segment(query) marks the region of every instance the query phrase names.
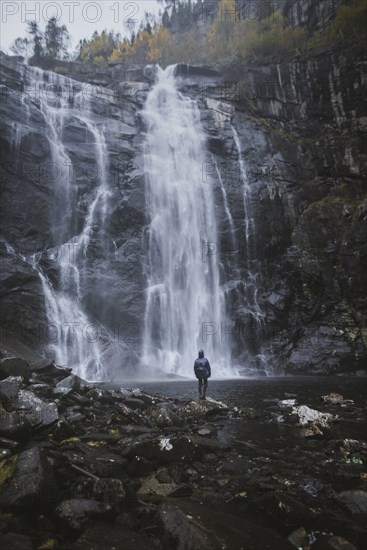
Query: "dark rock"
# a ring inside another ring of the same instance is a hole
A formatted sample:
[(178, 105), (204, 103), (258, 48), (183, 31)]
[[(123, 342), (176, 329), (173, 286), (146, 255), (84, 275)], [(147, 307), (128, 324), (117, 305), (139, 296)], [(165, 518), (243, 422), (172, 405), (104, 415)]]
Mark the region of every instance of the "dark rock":
[(22, 439), (27, 436), (30, 432), (31, 428), (31, 424), (29, 420), (25, 417), (15, 412), (11, 413), (4, 411), (0, 411), (0, 435), (18, 440), (18, 439)]
[(186, 498), (192, 495), (193, 491), (193, 489), (191, 485), (185, 484), (187, 485), (182, 485), (178, 487), (177, 487), (170, 492), (168, 496), (172, 498)]
[(94, 499), (105, 503), (111, 506), (112, 509), (116, 509), (121, 503), (125, 499), (126, 493), (122, 483), (120, 479), (106, 478), (101, 478), (96, 480), (90, 479), (81, 479), (73, 484), (71, 494), (76, 498), (81, 498)]
[(25, 390), (20, 390), (17, 398), (13, 405), (20, 411), (21, 411), (25, 418), (27, 418), (33, 427), (46, 427), (55, 423), (59, 418), (58, 409), (56, 403), (48, 403), (35, 396), (33, 392)]
[(251, 466), (250, 460), (243, 458), (230, 458), (224, 462), (220, 467), (220, 471), (228, 474), (241, 475), (245, 474)]
[(36, 375), (38, 381), (39, 380), (48, 383), (52, 385), (70, 376), (72, 369), (64, 367), (59, 367), (52, 362), (44, 361), (32, 365), (31, 369), (33, 374)]
[(365, 515), (367, 514), (367, 492), (360, 490), (351, 490), (349, 491), (344, 491), (338, 494), (337, 499), (341, 504), (348, 508), (349, 511), (354, 515), (362, 514)]
[(339, 404), (343, 402), (343, 396), (337, 393), (330, 393), (330, 394), (323, 396), (322, 397), (323, 401), (328, 404)]
[(100, 519), (111, 517), (112, 509), (110, 505), (99, 501), (88, 499), (72, 499), (64, 501), (58, 505), (55, 511), (57, 517), (60, 521), (60, 524), (68, 529), (77, 531), (81, 530), (86, 523), (90, 520), (101, 518)]
[(78, 442), (74, 444), (74, 450), (66, 450), (63, 455), (73, 464), (82, 468), (94, 475), (103, 478), (117, 478), (119, 479), (125, 477), (125, 470), (127, 463), (127, 459), (104, 449), (103, 443), (97, 442), (97, 446), (92, 440), (90, 445)]
[(179, 410), (174, 404), (170, 403), (163, 403), (149, 409), (149, 414), (150, 418), (155, 425), (160, 428), (174, 426), (181, 426), (186, 423), (186, 419), (181, 415)]
[(166, 468), (162, 468), (164, 469), (160, 469), (156, 474), (155, 473), (156, 477), (160, 483), (168, 483), (172, 482), (172, 478)]
[(287, 540), (294, 545), (294, 547), (298, 548), (302, 548), (308, 544), (308, 535), (306, 531), (303, 527), (300, 527), (289, 535)]
[(286, 550), (294, 548), (288, 541), (276, 532), (266, 527), (258, 525), (252, 520), (248, 520), (191, 502), (179, 501), (171, 499), (162, 504), (159, 508), (159, 514), (164, 532), (164, 547), (181, 549), (220, 550), (225, 546), (229, 550), (236, 550), (240, 548), (249, 548), (260, 549), (269, 547), (270, 540), (272, 550)]
[(95, 525), (88, 527), (78, 540), (77, 542), (72, 545), (71, 550), (89, 550), (92, 548), (95, 550), (107, 550), (106, 541), (108, 541), (108, 549), (121, 550), (152, 550), (152, 538), (144, 534), (134, 532), (125, 527), (103, 522), (98, 522)]
[(11, 357), (7, 358), (0, 359), (0, 378), (6, 378), (10, 376), (15, 377), (19, 376), (27, 380), (29, 379), (31, 373), (29, 363), (25, 359), (18, 357)]
[(70, 375), (63, 379), (57, 383), (54, 389), (54, 393), (57, 395), (58, 394), (64, 395), (69, 393), (73, 391), (79, 391), (81, 387), (82, 382), (83, 382), (79, 377), (74, 375)]
[(345, 539), (339, 536), (333, 536), (326, 542), (325, 546), (325, 550), (357, 550), (356, 547), (349, 542)]
[(23, 384), (23, 380), (21, 376), (13, 377), (15, 376), (10, 376), (0, 382), (0, 400), (2, 400), (6, 403), (14, 399), (17, 395)]
[(31, 510), (35, 512), (40, 511), (49, 511), (50, 505), (54, 504), (57, 493), (57, 485), (51, 468), (42, 450), (35, 447), (22, 452), (16, 456), (14, 463), (14, 470), (11, 476), (2, 487), (1, 502), (3, 509), (19, 512)]
[(302, 502), (283, 492), (275, 491), (271, 491), (261, 497), (254, 503), (254, 507), (270, 518), (286, 526), (296, 528), (302, 521), (307, 528), (315, 519), (317, 513), (313, 511)]
[(197, 443), (195, 443), (192, 437), (184, 436), (172, 437), (166, 437), (156, 438), (149, 441), (139, 442), (129, 446), (124, 451), (124, 455), (129, 457), (138, 456), (152, 460), (157, 460), (163, 464), (178, 461), (189, 461), (198, 459), (202, 455), (202, 451)]
[(16, 533), (8, 533), (0, 536), (0, 547), (6, 550), (34, 550), (34, 546), (30, 538), (24, 535)]
[(147, 475), (154, 471), (158, 463), (156, 460), (149, 460), (143, 457), (139, 456), (133, 456), (129, 462), (127, 466), (127, 472), (132, 476), (136, 476)]
[(155, 82), (157, 75), (157, 71), (158, 69), (156, 65), (147, 65), (144, 69), (144, 77), (148, 82), (153, 83)]

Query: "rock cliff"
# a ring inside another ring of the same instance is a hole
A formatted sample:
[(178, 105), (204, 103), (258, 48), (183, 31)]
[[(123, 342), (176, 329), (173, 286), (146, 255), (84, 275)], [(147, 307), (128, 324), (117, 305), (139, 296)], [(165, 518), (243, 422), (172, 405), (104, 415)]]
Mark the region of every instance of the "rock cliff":
[[(203, 178), (210, 178), (215, 188), (217, 223), (220, 230), (220, 246), (215, 251), (210, 243), (203, 243), (203, 262), (206, 254), (220, 254), (221, 280), (226, 297), (228, 315), (220, 328), (223, 337), (231, 339), (234, 361), (263, 369), (265, 361), (274, 372), (301, 373), (357, 372), (366, 360), (366, 224), (367, 206), (363, 180), (366, 176), (366, 158), (362, 145), (367, 126), (363, 89), (366, 63), (364, 49), (350, 48), (317, 51), (277, 63), (251, 64), (244, 67), (195, 66), (177, 65), (178, 88), (198, 102), (208, 142), (208, 161), (203, 168)], [(97, 226), (92, 229), (84, 296), (90, 319), (107, 327), (110, 337), (124, 344), (124, 353), (106, 376), (111, 378), (123, 375), (124, 364), (133, 366), (140, 349), (145, 302), (145, 265), (144, 234), (146, 230), (143, 160), (144, 127), (140, 113), (150, 86), (142, 67), (126, 68), (116, 64), (104, 70), (65, 65), (59, 71), (75, 79), (71, 94), (90, 94), (92, 113), (105, 135), (111, 210), (106, 223), (106, 238), (102, 241)], [(48, 342), (47, 319), (41, 282), (28, 257), (41, 252), (42, 270), (58, 285), (53, 251), (63, 244), (52, 229), (56, 221), (50, 208), (52, 172), (49, 140), (45, 139), (45, 122), (37, 95), (45, 92), (35, 86), (31, 98), (29, 90), (30, 71), (19, 60), (1, 55), (3, 110), (1, 138), (3, 195), (2, 248), (5, 270), (0, 283), (4, 348), (23, 344), (42, 352)], [(86, 215), (86, 208), (95, 187), (96, 158), (85, 128), (76, 118), (68, 117), (63, 128), (63, 140), (72, 162), (70, 174), (80, 196), (74, 222), (76, 234)], [(98, 84), (97, 92), (89, 93), (88, 83)], [(251, 218), (250, 232), (245, 223)]]

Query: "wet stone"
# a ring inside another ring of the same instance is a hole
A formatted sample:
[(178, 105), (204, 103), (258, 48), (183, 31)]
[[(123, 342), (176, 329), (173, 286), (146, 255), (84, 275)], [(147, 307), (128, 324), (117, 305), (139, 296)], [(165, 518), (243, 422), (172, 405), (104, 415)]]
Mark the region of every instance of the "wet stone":
[(338, 404), (342, 403), (344, 399), (343, 396), (337, 393), (331, 393), (329, 394), (321, 397), (323, 398), (324, 403), (331, 404)]
[(2, 411), (0, 414), (0, 436), (11, 438), (18, 440), (27, 437), (30, 432), (31, 426), (29, 420), (22, 415), (17, 414), (16, 412), (12, 413)]
[(291, 533), (288, 538), (288, 541), (293, 544), (296, 548), (303, 548), (308, 542), (308, 536), (306, 531), (304, 527), (300, 527)]
[(34, 550), (34, 546), (31, 540), (28, 536), (23, 535), (19, 533), (12, 533), (10, 532), (0, 536), (0, 548), (7, 550)]
[(111, 510), (111, 505), (94, 500), (88, 499), (71, 499), (65, 501), (58, 505), (55, 511), (58, 518), (62, 525), (72, 530), (81, 530), (82, 528), (89, 520), (98, 518), (111, 516), (112, 508)]
[(12, 357), (8, 358), (4, 358), (0, 360), (0, 378), (6, 378), (10, 376), (16, 377), (20, 376), (27, 380), (29, 379), (31, 373), (29, 363), (25, 359), (18, 357)]
[(367, 515), (367, 492), (360, 490), (354, 490), (349, 491), (343, 491), (337, 496), (337, 500), (342, 504), (347, 507), (350, 512), (354, 515), (360, 514)]
[(25, 390), (20, 390), (16, 402), (14, 402), (14, 406), (19, 410), (23, 411), (23, 415), (28, 419), (32, 426), (39, 426), (46, 427), (51, 425), (56, 422), (59, 418), (57, 405), (54, 402), (48, 403), (35, 396), (33, 392)]
[(137, 533), (123, 526), (115, 525), (111, 523), (99, 522), (94, 525), (88, 527), (80, 537), (77, 542), (70, 547), (70, 550), (92, 550), (107, 550), (106, 541), (108, 541), (108, 549), (121, 550), (152, 550), (152, 542), (151, 538), (144, 534)]
[(6, 403), (10, 402), (17, 397), (18, 393), (23, 385), (23, 378), (19, 376), (10, 376), (0, 382), (0, 400), (2, 400)]
[(50, 504), (54, 503), (57, 493), (57, 485), (51, 468), (43, 452), (38, 448), (35, 447), (22, 452), (16, 456), (14, 464), (14, 470), (11, 476), (2, 487), (1, 502), (3, 509), (17, 511), (26, 511), (30, 509), (37, 510), (48, 510)]

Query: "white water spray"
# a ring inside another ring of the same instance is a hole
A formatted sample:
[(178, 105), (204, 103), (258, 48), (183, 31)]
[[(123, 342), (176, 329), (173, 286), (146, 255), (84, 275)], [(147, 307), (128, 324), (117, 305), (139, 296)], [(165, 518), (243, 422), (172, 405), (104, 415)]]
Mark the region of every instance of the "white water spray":
[(196, 103), (179, 93), (175, 86), (174, 69), (171, 65), (164, 71), (158, 67), (157, 82), (149, 93), (143, 115), (147, 126), (145, 157), (146, 187), (146, 207), (150, 224), (148, 234), (147, 291), (143, 348), (143, 362), (154, 372), (174, 373), (192, 377), (194, 360), (198, 349), (204, 348), (206, 355), (212, 363), (216, 376), (234, 376), (230, 363), (230, 345), (226, 328), (225, 305), (219, 282), (217, 232), (212, 182), (203, 176), (203, 168), (206, 158), (206, 143)]

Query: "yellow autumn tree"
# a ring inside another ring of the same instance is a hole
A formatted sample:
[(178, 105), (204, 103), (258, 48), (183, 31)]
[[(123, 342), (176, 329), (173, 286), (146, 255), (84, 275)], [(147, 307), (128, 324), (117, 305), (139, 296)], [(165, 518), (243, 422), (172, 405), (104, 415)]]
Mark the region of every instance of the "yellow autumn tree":
[(155, 28), (151, 36), (150, 36), (148, 44), (149, 44), (148, 59), (153, 63), (157, 63), (164, 67), (173, 62), (177, 54), (177, 49), (168, 30), (165, 27), (161, 26), (156, 28)]

